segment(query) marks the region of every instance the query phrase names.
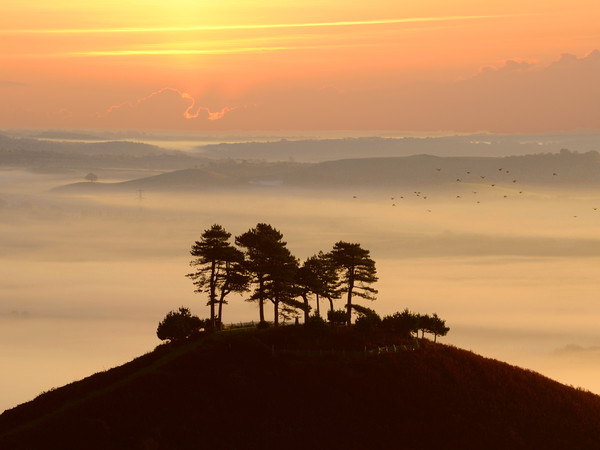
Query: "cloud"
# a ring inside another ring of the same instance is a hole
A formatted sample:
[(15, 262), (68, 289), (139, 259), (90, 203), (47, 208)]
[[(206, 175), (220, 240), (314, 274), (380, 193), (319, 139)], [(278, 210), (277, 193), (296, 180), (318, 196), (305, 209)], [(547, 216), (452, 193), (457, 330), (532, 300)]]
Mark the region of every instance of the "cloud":
[[(481, 77), (492, 76), (505, 73), (524, 72), (533, 69), (538, 62), (539, 61), (531, 60), (527, 60), (520, 58), (515, 58), (502, 61), (499, 65), (489, 65), (482, 67), (476, 76)], [(464, 80), (458, 80), (463, 82)]]
[(185, 122), (195, 120), (203, 120), (211, 122), (223, 119), (226, 115), (234, 111), (247, 108), (254, 105), (247, 104), (228, 106), (224, 106), (219, 109), (213, 109), (207, 106), (198, 105), (195, 97), (188, 93), (172, 87), (164, 87), (138, 99), (111, 106), (103, 112), (96, 114), (98, 118), (104, 121), (125, 121), (129, 123), (139, 123), (145, 127), (160, 126), (174, 126), (181, 125)]
[(410, 105), (411, 114), (403, 118), (406, 122), (405, 129), (422, 129), (427, 125), (432, 129), (464, 131), (517, 132), (541, 132), (580, 129), (600, 129), (600, 85), (596, 82), (600, 77), (600, 52), (596, 50), (581, 58), (571, 54), (562, 55), (557, 61), (545, 66), (530, 60), (520, 59), (511, 59), (498, 66), (487, 66), (472, 77), (447, 84), (433, 84), (406, 94), (401, 100), (405, 106)]
[(403, 83), (388, 74), (359, 80), (343, 77), (308, 80), (276, 80), (266, 84), (252, 86), (243, 93), (243, 102), (258, 105), (251, 115), (231, 117), (227, 124), (236, 129), (309, 129), (411, 130), (415, 131), (450, 130), (460, 132), (472, 132), (485, 131), (501, 133), (548, 132), (581, 129), (600, 129), (600, 58), (600, 52), (596, 51), (584, 56), (563, 55), (551, 64), (542, 64), (535, 60), (515, 57), (484, 67), (473, 76), (455, 81), (441, 82)]
[(149, 33), (166, 32), (170, 33), (179, 32), (252, 30), (302, 28), (339, 27), (397, 24), (429, 22), (441, 22), (474, 20), (515, 17), (520, 16), (513, 14), (505, 15), (469, 15), (418, 17), (411, 17), (384, 19), (318, 22), (249, 24), (190, 26), (192, 27), (127, 27), (105, 28), (74, 28), (52, 29), (22, 29), (0, 30), (1, 34), (98, 34), (117, 33), (121, 34), (128, 33)]

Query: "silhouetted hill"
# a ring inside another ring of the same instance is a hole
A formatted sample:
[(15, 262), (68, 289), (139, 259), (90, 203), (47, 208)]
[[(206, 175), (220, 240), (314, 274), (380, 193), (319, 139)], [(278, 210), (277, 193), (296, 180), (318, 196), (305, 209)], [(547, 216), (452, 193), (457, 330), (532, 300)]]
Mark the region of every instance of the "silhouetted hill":
[(363, 351), (383, 342), (378, 337), (358, 335), (356, 331), (341, 329), (309, 334), (305, 327), (286, 327), (279, 329), (232, 331), (199, 337), (181, 344), (159, 346), (156, 350), (129, 363), (44, 394), (29, 402), (0, 415), (0, 448), (7, 450), (48, 448), (73, 449), (261, 449), (279, 448), (326, 449), (504, 449), (591, 450), (600, 448), (600, 397), (559, 384), (538, 374), (445, 345), (422, 343), (417, 349), (377, 354)]
[(420, 188), (426, 186), (440, 186), (459, 183), (488, 184), (504, 184), (515, 188), (525, 185), (568, 186), (572, 187), (600, 185), (600, 156), (597, 152), (577, 153), (564, 150), (559, 153), (503, 157), (443, 157), (427, 155), (387, 158), (344, 159), (313, 164), (252, 162), (244, 161), (221, 161), (208, 163), (197, 169), (188, 169), (146, 178), (117, 183), (97, 183), (92, 187), (84, 183), (58, 188), (64, 190), (94, 189), (94, 191), (139, 188), (160, 190), (179, 189), (192, 189), (209, 186), (240, 186), (257, 185), (311, 188), (330, 188), (355, 186), (372, 187), (397, 187)]
[(319, 163), (302, 169), (284, 179), (285, 184), (295, 185), (402, 186), (428, 186), (459, 182), (474, 183), (516, 183), (524, 184), (585, 185), (600, 183), (600, 156), (596, 151), (580, 154), (564, 150), (555, 154), (542, 154), (502, 157), (442, 157), (427, 155), (420, 155), (398, 158), (349, 159)]
[(125, 191), (133, 189), (160, 190), (190, 190), (255, 185), (281, 185), (284, 177), (305, 166), (301, 164), (285, 162), (275, 163), (265, 163), (226, 161), (206, 163), (198, 168), (180, 170), (122, 182), (110, 183), (96, 183), (84, 182), (71, 184), (55, 188), (54, 192), (86, 192), (90, 193), (108, 191)]

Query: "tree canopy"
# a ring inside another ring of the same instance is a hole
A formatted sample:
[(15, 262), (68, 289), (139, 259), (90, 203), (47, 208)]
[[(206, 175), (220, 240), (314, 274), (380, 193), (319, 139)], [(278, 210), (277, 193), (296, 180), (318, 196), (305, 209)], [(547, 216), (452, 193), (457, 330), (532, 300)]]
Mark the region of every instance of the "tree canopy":
[[(277, 326), (280, 318), (297, 320), (302, 314), (305, 325), (325, 324), (320, 313), (320, 299), (325, 298), (329, 301), (328, 322), (334, 326), (351, 325), (353, 313), (357, 316), (355, 329), (365, 331), (382, 330), (406, 339), (424, 337), (425, 333), (431, 333), (436, 341), (437, 337), (446, 335), (449, 329), (437, 314), (430, 315), (414, 314), (407, 309), (382, 319), (373, 309), (354, 303), (355, 296), (373, 301), (378, 291), (370, 285), (378, 281), (375, 263), (369, 252), (358, 243), (338, 241), (328, 253), (320, 251), (299, 264), (299, 260), (291, 253), (280, 231), (266, 223), (258, 223), (255, 227), (235, 237), (235, 246), (230, 242), (231, 234), (218, 224), (213, 225), (202, 233), (199, 240), (192, 245), (190, 253), (194, 258), (189, 264), (196, 269), (187, 275), (196, 287), (195, 292), (207, 294), (210, 317), (203, 321), (192, 315), (187, 308), (171, 311), (159, 326), (158, 334), (161, 339), (179, 339), (200, 323), (207, 330), (219, 329), (223, 322), (223, 306), (229, 293), (251, 292), (246, 301), (258, 302), (260, 328), (271, 326), (265, 319), (265, 305), (269, 300), (273, 306), (273, 324)], [(334, 309), (334, 300), (339, 298), (346, 293), (345, 309)], [(314, 298), (315, 308), (310, 304)]]
[(183, 339), (187, 337), (195, 331), (199, 330), (206, 325), (204, 321), (198, 317), (191, 314), (190, 310), (185, 307), (181, 307), (176, 311), (170, 311), (160, 323), (157, 328), (157, 337), (162, 340), (167, 340), (174, 341)]
[[(242, 292), (247, 289), (248, 279), (245, 273), (243, 264), (244, 256), (242, 252), (230, 244), (229, 240), (231, 233), (227, 232), (221, 225), (215, 224), (203, 232), (199, 241), (195, 241), (190, 252), (195, 258), (189, 264), (197, 269), (196, 271), (187, 275), (197, 288), (195, 292), (201, 292), (208, 293), (209, 298), (208, 303), (210, 307), (210, 323), (213, 328), (222, 323), (222, 309), (227, 295), (232, 292)], [(218, 303), (218, 315), (215, 311), (215, 307)]]
[(346, 305), (347, 323), (351, 325), (352, 317), (352, 304), (353, 296), (357, 296), (365, 299), (374, 300), (378, 291), (368, 285), (377, 282), (375, 262), (370, 258), (370, 251), (362, 248), (360, 244), (340, 241), (334, 245), (329, 257), (338, 271), (340, 278), (340, 291), (346, 293)]
[(280, 303), (290, 304), (295, 295), (294, 284), (299, 261), (291, 254), (284, 239), (282, 233), (268, 224), (258, 223), (255, 227), (240, 235), (235, 238), (236, 244), (245, 250), (245, 267), (250, 276), (250, 280), (254, 287), (254, 291), (248, 300), (259, 302), (259, 322), (265, 322), (264, 305), (266, 300), (270, 300), (274, 306), (274, 323), (278, 323)]

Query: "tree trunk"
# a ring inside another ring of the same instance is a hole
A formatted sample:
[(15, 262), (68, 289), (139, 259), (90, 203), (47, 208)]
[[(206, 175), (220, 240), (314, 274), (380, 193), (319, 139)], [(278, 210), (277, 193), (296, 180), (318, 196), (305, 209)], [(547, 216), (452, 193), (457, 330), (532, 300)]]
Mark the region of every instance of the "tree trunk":
[(279, 324), (278, 317), (278, 310), (279, 302), (278, 300), (274, 300), (273, 302), (274, 306), (274, 325), (276, 328)]
[(331, 297), (327, 297), (328, 300), (330, 305), (330, 311), (332, 312), (334, 311), (334, 307), (333, 300)]
[(352, 293), (354, 285), (354, 280), (353, 276), (350, 276), (349, 279), (348, 284), (347, 305), (346, 304), (347, 312), (347, 325), (351, 325), (352, 321)]
[(211, 327), (214, 331), (215, 325), (215, 317), (216, 287), (216, 262), (213, 260), (211, 264), (210, 289), (209, 297), (210, 309), (210, 317)]
[(261, 297), (259, 300), (259, 322), (261, 322), (261, 323), (265, 321), (264, 316), (264, 301)]
[(224, 302), (225, 294), (226, 296), (225, 291), (222, 291), (218, 303), (219, 304), (218, 311), (217, 322), (219, 330), (223, 327), (222, 312)]
[(302, 296), (304, 303), (304, 322), (305, 324), (308, 323), (309, 319), (309, 304), (307, 295), (304, 293)]
[(316, 315), (320, 317), (320, 303), (319, 294), (316, 294)]
[(261, 323), (265, 321), (264, 316), (264, 280), (261, 278), (259, 281), (259, 319)]

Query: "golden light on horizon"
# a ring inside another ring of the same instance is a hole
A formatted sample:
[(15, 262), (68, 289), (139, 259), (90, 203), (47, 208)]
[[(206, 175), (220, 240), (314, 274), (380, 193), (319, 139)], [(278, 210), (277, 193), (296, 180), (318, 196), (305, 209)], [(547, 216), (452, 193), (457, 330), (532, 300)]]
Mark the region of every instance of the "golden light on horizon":
[[(135, 101), (168, 86), (187, 92), (212, 111), (248, 104), (257, 105), (253, 111), (239, 110), (218, 125), (235, 129), (271, 128), (396, 129), (481, 129), (481, 125), (469, 118), (449, 125), (423, 120), (406, 120), (391, 109), (390, 102), (413, 105), (443, 86), (447, 87), (440, 100), (454, 93), (456, 81), (476, 76), (481, 68), (515, 60), (538, 61), (541, 68), (559, 59), (564, 52), (581, 58), (600, 46), (595, 24), (600, 9), (585, 0), (557, 1), (540, 6), (532, 2), (489, 2), (475, 5), (466, 0), (449, 4), (436, 0), (398, 4), (387, 0), (377, 0), (367, 5), (348, 5), (338, 0), (324, 2), (308, 1), (297, 6), (283, 1), (232, 2), (129, 2), (125, 5), (115, 1), (77, 5), (66, 2), (32, 1), (6, 5), (0, 20), (0, 61), (5, 69), (0, 84), (6, 102), (0, 108), (0, 122), (8, 126), (39, 126), (49, 117), (48, 126), (101, 127), (109, 125), (96, 121), (97, 112), (119, 103)], [(328, 99), (328, 105), (312, 106), (325, 100), (319, 92), (327, 85), (340, 95)], [(159, 127), (164, 118), (147, 116), (147, 128)], [(122, 117), (120, 123), (125, 127), (140, 127), (141, 121)], [(209, 127), (209, 121), (195, 122), (194, 127)], [(424, 93), (417, 95), (414, 85), (423, 85)], [(433, 105), (426, 108), (442, 111), (446, 105)], [(364, 116), (359, 111), (368, 109), (374, 113)], [(529, 129), (548, 127), (531, 123)], [(69, 115), (56, 115), (56, 111), (70, 111)], [(484, 128), (497, 129), (491, 121)], [(192, 125), (188, 122), (177, 125), (185, 128)], [(82, 103), (82, 93), (87, 99), (87, 105)], [(347, 111), (357, 111), (352, 119)]]

